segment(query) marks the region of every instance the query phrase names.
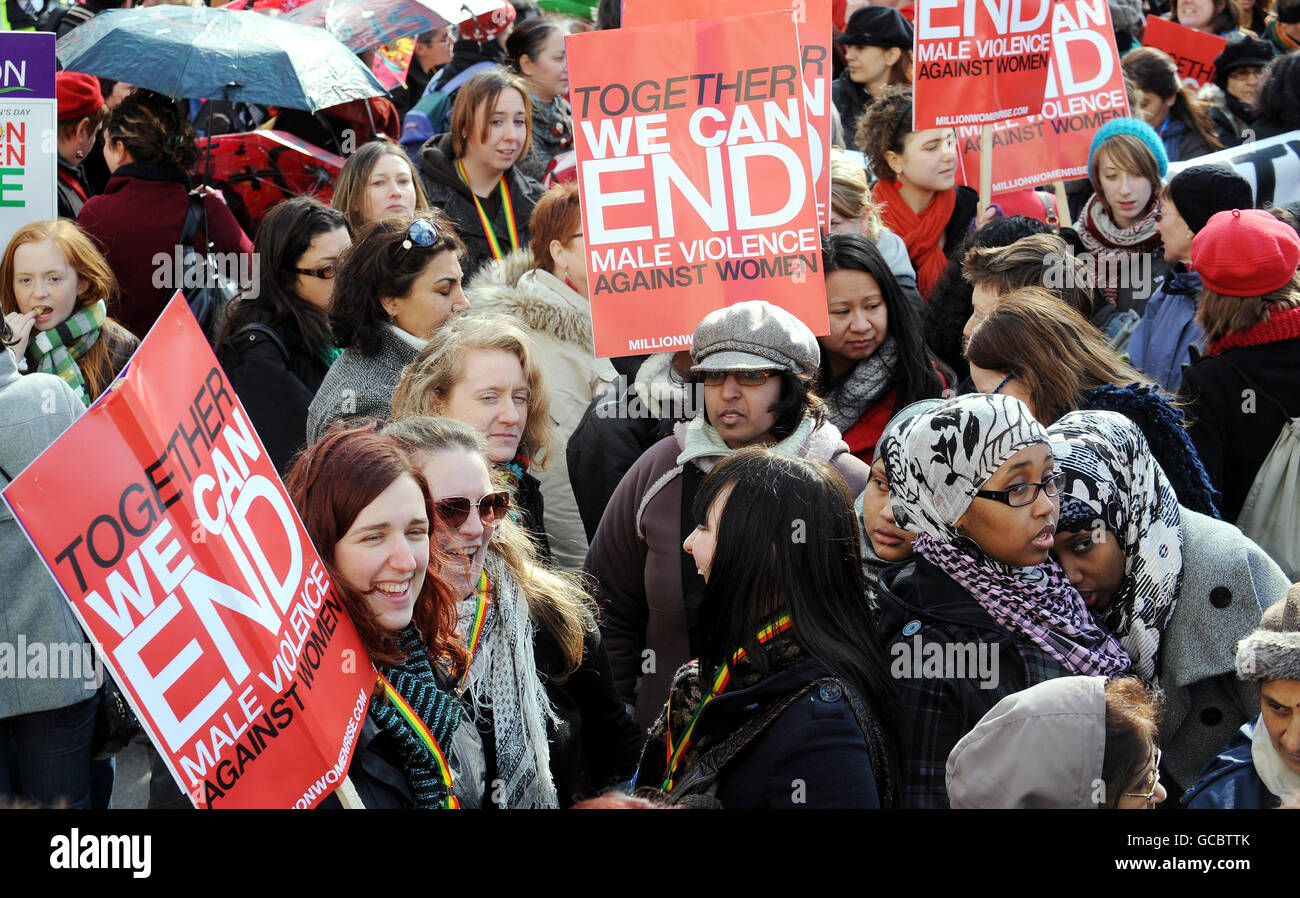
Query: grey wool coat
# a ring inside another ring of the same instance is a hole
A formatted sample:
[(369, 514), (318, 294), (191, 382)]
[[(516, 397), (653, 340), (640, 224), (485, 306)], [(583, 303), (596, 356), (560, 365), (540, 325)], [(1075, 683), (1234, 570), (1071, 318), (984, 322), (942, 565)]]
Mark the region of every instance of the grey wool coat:
[(1234, 525), (1182, 508), (1184, 573), (1173, 613), (1163, 633), (1157, 671), (1166, 698), (1160, 736), (1166, 773), (1185, 790), (1195, 782), (1203, 767), (1226, 745), (1240, 726), (1260, 714), (1259, 685), (1238, 680), (1235, 674), (1235, 643), (1257, 628), (1264, 608), (1286, 597), (1290, 582), (1279, 566)]
[[(51, 643), (64, 647), (85, 644), (83, 633), (70, 605), (39, 555), (34, 550), (6, 503), (0, 502), (0, 650), (10, 654), (0, 663), (0, 719), (67, 707), (93, 698), (97, 687), (90, 672), (84, 670), (85, 650), (76, 649), (75, 667), (70, 647), (50, 652)], [(19, 374), (11, 352), (0, 347), (0, 465), (15, 478), (80, 416), (85, 407), (71, 387), (59, 377), (46, 373)], [(44, 676), (32, 676), (36, 669), (26, 668), (22, 679), (6, 668), (11, 664), (26, 665), (37, 658), (30, 648), (43, 645), (46, 662)], [(20, 638), (27, 648), (20, 657), (18, 650)], [(0, 474), (0, 488), (8, 486), (8, 479)]]
[(333, 421), (351, 417), (374, 417), (385, 420), (390, 416), (392, 397), (403, 369), (415, 359), (419, 351), (415, 345), (397, 334), (391, 325), (383, 331), (380, 352), (374, 356), (363, 355), (355, 346), (347, 348), (331, 366), (309, 406), (306, 427), (306, 445), (312, 445), (322, 436)]

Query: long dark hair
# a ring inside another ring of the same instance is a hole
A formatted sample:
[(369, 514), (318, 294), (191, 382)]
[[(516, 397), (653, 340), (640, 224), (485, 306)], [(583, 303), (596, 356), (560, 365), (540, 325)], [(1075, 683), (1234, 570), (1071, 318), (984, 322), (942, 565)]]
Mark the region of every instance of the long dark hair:
[[(872, 276), (879, 284), (886, 307), (888, 334), (893, 337), (900, 358), (893, 373), (893, 382), (898, 392), (895, 407), (900, 409), (922, 399), (939, 397), (944, 389), (942, 380), (932, 361), (932, 356), (925, 344), (919, 315), (903, 293), (887, 263), (876, 246), (865, 236), (854, 234), (835, 234), (823, 236), (822, 250), (825, 275), (841, 270), (864, 272)], [(822, 376), (825, 392), (831, 388), (829, 354), (823, 351)]]
[(1256, 109), (1258, 118), (1278, 127), (1280, 131), (1300, 129), (1300, 104), (1296, 104), (1296, 97), (1300, 95), (1300, 55), (1290, 53), (1275, 58), (1269, 63), (1265, 71), (1266, 77), (1260, 91)]
[(782, 609), (790, 613), (796, 642), (867, 701), (887, 734), (898, 733), (898, 703), (864, 588), (857, 518), (850, 495), (840, 475), (825, 462), (777, 455), (761, 447), (748, 447), (722, 460), (702, 483), (692, 506), (697, 521), (705, 521), (710, 504), (728, 485), (732, 488), (715, 530), (716, 545), (700, 608), (703, 662), (715, 669), (742, 646), (759, 671), (766, 670), (766, 659), (757, 642), (757, 629)]
[[(383, 330), (389, 320), (381, 302), (382, 297), (405, 297), (433, 259), (442, 252), (464, 253), (464, 246), (449, 220), (441, 212), (431, 209), (410, 216), (380, 219), (364, 226), (356, 233), (353, 246), (339, 267), (328, 318), (337, 345), (346, 349), (355, 345), (363, 355), (374, 356), (380, 353)], [(416, 217), (436, 222), (441, 234), (431, 246), (402, 250), (401, 245), (406, 241), (408, 226)]]
[(1141, 47), (1131, 51), (1123, 57), (1122, 66), (1125, 72), (1142, 91), (1155, 94), (1163, 99), (1174, 98), (1174, 103), (1168, 116), (1182, 121), (1214, 150), (1223, 148), (1208, 110), (1199, 100), (1194, 89), (1182, 83), (1176, 62), (1164, 51), (1153, 47)]
[(245, 325), (255, 322), (267, 324), (290, 340), (316, 352), (332, 343), (326, 312), (299, 297), (296, 290), (298, 274), (293, 270), (316, 236), (347, 226), (345, 215), (311, 197), (299, 196), (282, 201), (272, 208), (258, 229), (255, 241), (255, 251), (258, 255), (260, 276), (257, 295), (242, 299), (234, 305), (227, 320), (225, 339)]

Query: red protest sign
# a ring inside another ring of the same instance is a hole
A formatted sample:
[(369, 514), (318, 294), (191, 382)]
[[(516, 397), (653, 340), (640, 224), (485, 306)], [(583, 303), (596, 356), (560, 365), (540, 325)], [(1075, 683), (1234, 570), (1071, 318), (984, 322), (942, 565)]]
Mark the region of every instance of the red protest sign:
[(631, 27), (661, 24), (699, 18), (721, 18), (775, 11), (787, 11), (798, 28), (803, 68), (805, 99), (811, 124), (810, 141), (819, 221), (826, 230), (830, 225), (830, 170), (826, 148), (830, 147), (832, 122), (829, 98), (831, 77), (831, 6), (829, 0), (629, 0), (623, 4), (622, 27)]
[(1144, 45), (1160, 49), (1169, 54), (1177, 63), (1179, 75), (1185, 84), (1197, 87), (1212, 82), (1214, 73), (1214, 60), (1224, 49), (1227, 42), (1226, 38), (1197, 31), (1180, 24), (1153, 16), (1148, 18), (1142, 40)]
[(137, 350), (121, 380), (3, 491), (5, 499), (60, 585), (177, 781), (198, 807), (312, 808), (344, 779), (376, 675), (268, 456), (179, 292)]
[(929, 0), (918, 5), (915, 24), (913, 129), (918, 130), (967, 124), (986, 124), (1025, 115), (1042, 105), (1051, 50), (1050, 14), (1053, 0)]
[[(1013, 192), (1068, 179), (1087, 176), (1088, 151), (1096, 131), (1110, 119), (1130, 115), (1107, 0), (1059, 0), (1052, 11), (1053, 50), (1045, 99), (1037, 114), (993, 125), (993, 194)], [(980, 170), (980, 126), (962, 126), (957, 129), (962, 161), (957, 170), (963, 182), (974, 186), (968, 179)]]
[(708, 312), (743, 300), (764, 299), (786, 308), (821, 335), (829, 330), (820, 266), (820, 245), (797, 33), (788, 11), (716, 20), (704, 19), (568, 36), (567, 46), (596, 356), (611, 356), (689, 348), (695, 326)]

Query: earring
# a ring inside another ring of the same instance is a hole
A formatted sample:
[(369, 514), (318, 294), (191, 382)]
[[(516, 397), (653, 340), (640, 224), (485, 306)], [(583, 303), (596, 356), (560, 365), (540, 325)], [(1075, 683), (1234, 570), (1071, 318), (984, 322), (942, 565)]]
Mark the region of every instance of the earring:
[(893, 181), (893, 185), (896, 190), (901, 189), (902, 185), (901, 178), (901, 172), (895, 171), (895, 180)]

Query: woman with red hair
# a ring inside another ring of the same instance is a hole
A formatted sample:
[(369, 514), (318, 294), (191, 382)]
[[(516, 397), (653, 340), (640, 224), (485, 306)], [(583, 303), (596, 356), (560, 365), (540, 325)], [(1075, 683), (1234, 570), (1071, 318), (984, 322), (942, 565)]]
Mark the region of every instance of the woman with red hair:
[[(479, 806), (483, 793), (483, 750), (474, 727), (462, 725), (462, 709), (455, 693), (455, 679), (466, 665), (466, 652), (456, 635), (456, 598), (447, 582), (439, 575), (441, 552), (432, 542), (434, 563), (430, 565), (430, 533), (435, 519), (426, 478), (394, 440), (377, 432), (378, 422), (371, 420), (349, 427), (336, 426), (299, 457), (286, 483), (289, 493), (379, 675), (348, 775), (366, 807), (439, 808)], [(397, 710), (397, 695), (419, 718), (414, 723)]]

